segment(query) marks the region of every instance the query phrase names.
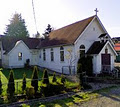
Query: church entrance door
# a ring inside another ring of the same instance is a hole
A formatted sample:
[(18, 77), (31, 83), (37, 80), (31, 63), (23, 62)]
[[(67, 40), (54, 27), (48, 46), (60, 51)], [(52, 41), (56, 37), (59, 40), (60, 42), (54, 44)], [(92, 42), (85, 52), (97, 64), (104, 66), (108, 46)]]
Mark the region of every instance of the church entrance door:
[(111, 70), (111, 55), (109, 54), (102, 54), (101, 57), (101, 61), (102, 65), (101, 63), (102, 67), (102, 71), (105, 72), (110, 72)]

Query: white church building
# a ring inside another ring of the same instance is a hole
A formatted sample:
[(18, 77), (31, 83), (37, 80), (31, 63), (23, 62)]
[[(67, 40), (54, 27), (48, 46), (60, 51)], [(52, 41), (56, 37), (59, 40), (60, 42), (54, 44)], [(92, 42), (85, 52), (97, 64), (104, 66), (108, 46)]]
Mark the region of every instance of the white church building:
[(93, 56), (92, 63), (93, 61), (93, 73), (97, 74), (101, 72), (103, 70), (108, 70), (108, 72), (114, 68), (114, 61), (116, 57), (117, 54), (113, 47), (114, 47), (114, 45), (108, 33), (103, 25), (97, 15), (93, 16), (85, 19), (66, 26), (62, 28), (52, 31), (45, 39), (41, 38), (31, 38), (5, 37), (6, 36), (1, 37), (1, 63), (3, 67), (8, 68), (15, 68), (24, 67), (24, 65), (27, 59), (31, 60), (30, 61), (30, 65), (36, 65), (38, 66), (47, 68), (54, 71), (62, 73), (62, 72), (67, 73), (68, 73), (69, 67), (70, 66), (75, 73), (77, 68), (77, 63), (82, 54), (86, 55), (84, 56), (90, 55), (88, 56)]

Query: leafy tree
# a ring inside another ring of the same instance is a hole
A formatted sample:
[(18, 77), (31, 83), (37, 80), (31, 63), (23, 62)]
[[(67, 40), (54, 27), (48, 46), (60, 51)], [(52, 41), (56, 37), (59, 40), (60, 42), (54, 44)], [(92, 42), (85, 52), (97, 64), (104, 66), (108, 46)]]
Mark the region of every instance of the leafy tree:
[(49, 79), (47, 69), (45, 69), (43, 75), (43, 83), (45, 84), (49, 84)]
[(36, 93), (38, 89), (38, 71), (37, 66), (35, 66), (33, 71), (31, 84), (34, 88), (35, 92)]
[(2, 93), (2, 86), (1, 75), (0, 76), (0, 96)]
[(10, 36), (23, 37), (29, 36), (27, 29), (25, 25), (25, 20), (23, 19), (22, 18), (21, 14), (16, 13), (12, 16), (14, 17), (10, 20), (10, 24), (8, 26), (7, 24), (6, 31), (4, 34), (7, 36)]
[(24, 72), (23, 76), (23, 80), (22, 85), (23, 83), (22, 88), (22, 90), (23, 92), (26, 88), (26, 74)]
[(13, 70), (11, 70), (9, 75), (8, 86), (8, 92), (10, 95), (10, 97), (13, 97), (15, 90), (14, 75)]

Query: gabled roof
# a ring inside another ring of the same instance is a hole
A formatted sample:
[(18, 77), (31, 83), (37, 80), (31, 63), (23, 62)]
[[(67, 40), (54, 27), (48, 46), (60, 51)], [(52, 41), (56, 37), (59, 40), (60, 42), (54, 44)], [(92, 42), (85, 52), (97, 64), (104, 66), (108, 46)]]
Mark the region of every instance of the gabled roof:
[(82, 33), (89, 24), (93, 19), (95, 16), (93, 16), (88, 18), (87, 18), (83, 20), (79, 21), (64, 27), (57, 30), (55, 30), (50, 33), (48, 38), (47, 39), (42, 41), (43, 42), (39, 45), (39, 49), (41, 47), (53, 46), (60, 45), (64, 45), (73, 44)]
[(106, 43), (106, 42), (95, 41), (89, 49), (86, 54), (99, 54), (101, 50), (102, 50)]
[(27, 45), (29, 49), (36, 49), (40, 41), (40, 40), (36, 38), (32, 38), (24, 37), (25, 38), (17, 37), (7, 37), (5, 36), (1, 38), (3, 49), (4, 51), (5, 49), (5, 53), (9, 53), (14, 47), (19, 40), (21, 40)]

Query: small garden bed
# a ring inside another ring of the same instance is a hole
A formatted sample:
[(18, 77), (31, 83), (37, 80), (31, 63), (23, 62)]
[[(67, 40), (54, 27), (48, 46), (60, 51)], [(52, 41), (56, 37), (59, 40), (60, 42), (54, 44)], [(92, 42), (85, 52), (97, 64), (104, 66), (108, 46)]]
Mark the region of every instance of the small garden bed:
[[(43, 83), (43, 73), (42, 71), (38, 71), (38, 89), (35, 93), (35, 94), (33, 93), (31, 94), (32, 91), (29, 91), (29, 93), (27, 93), (27, 87), (31, 88), (32, 81), (33, 77), (33, 71), (30, 67), (30, 69), (13, 69), (14, 74), (15, 90), (13, 98), (9, 97), (9, 93), (7, 92), (8, 88), (8, 84), (9, 74), (10, 73), (9, 69), (3, 69), (2, 73), (1, 71), (2, 79), (2, 92), (0, 102), (0, 104), (9, 104), (13, 102), (17, 102), (24, 101), (28, 99), (40, 98), (56, 95), (69, 92), (71, 91), (75, 91), (77, 89), (78, 85), (78, 83), (71, 82), (64, 78), (62, 81), (63, 76), (56, 76), (54, 82), (53, 79), (54, 75), (49, 75), (48, 77), (49, 81), (48, 85), (47, 83)], [(26, 90), (23, 91), (22, 89), (23, 83), (23, 76), (24, 72), (26, 75)], [(4, 81), (5, 80), (7, 81)]]

